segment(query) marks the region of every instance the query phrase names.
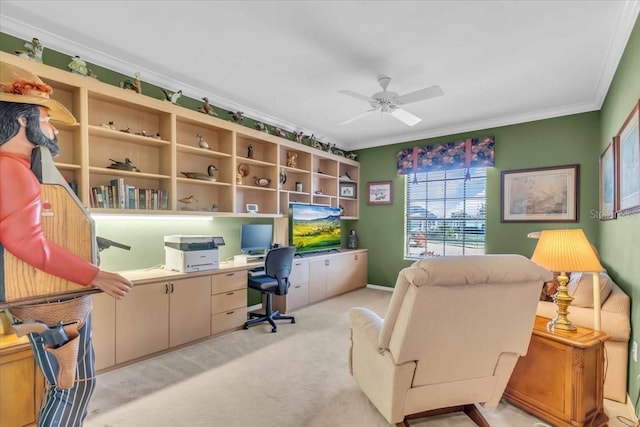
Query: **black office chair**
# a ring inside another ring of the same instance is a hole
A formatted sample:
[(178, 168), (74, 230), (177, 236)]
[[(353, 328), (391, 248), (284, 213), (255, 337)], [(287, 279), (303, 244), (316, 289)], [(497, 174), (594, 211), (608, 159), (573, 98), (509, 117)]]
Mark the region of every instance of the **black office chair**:
[(247, 329), (252, 325), (266, 321), (271, 324), (273, 333), (277, 332), (277, 326), (274, 320), (291, 320), (291, 324), (296, 322), (294, 316), (281, 316), (279, 310), (273, 311), (273, 295), (286, 295), (290, 286), (289, 277), (291, 270), (296, 247), (290, 246), (288, 247), (281, 247), (272, 249), (267, 253), (265, 261), (265, 276), (249, 277), (248, 283), (248, 287), (259, 291), (266, 296), (266, 314), (254, 313), (249, 313), (249, 319), (244, 324), (243, 329)]

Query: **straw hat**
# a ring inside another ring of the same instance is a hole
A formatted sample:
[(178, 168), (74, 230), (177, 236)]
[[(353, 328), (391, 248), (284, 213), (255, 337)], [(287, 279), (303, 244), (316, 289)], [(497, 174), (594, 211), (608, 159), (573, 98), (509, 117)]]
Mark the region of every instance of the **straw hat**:
[(0, 101), (39, 105), (49, 109), (50, 120), (66, 124), (75, 124), (77, 123), (72, 113), (59, 102), (49, 97), (53, 90), (50, 86), (46, 84), (37, 76), (33, 73), (24, 69), (4, 62), (0, 62)]

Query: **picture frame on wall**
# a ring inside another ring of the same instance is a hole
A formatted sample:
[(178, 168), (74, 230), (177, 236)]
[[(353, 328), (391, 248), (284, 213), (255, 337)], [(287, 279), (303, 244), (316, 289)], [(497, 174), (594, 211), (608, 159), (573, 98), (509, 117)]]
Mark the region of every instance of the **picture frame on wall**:
[(390, 181), (383, 181), (379, 182), (371, 182), (367, 183), (368, 196), (367, 203), (370, 205), (389, 205), (393, 203), (392, 182)]
[(617, 196), (616, 191), (617, 189), (615, 184), (616, 180), (616, 174), (614, 148), (615, 139), (611, 144), (610, 142), (600, 156), (599, 167), (599, 210), (597, 216), (598, 220), (608, 220), (615, 219), (616, 215), (616, 204)]
[(505, 171), (501, 171), (501, 222), (578, 222), (579, 174), (579, 164)]
[(640, 213), (640, 132), (639, 128), (640, 116), (640, 100), (625, 121), (620, 130), (614, 139), (615, 143), (615, 147), (614, 151), (617, 159), (617, 216), (623, 216)]

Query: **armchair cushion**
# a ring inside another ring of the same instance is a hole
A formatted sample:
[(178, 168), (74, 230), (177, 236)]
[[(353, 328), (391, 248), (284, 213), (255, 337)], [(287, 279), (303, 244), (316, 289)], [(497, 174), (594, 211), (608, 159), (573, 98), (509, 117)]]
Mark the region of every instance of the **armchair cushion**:
[[(574, 299), (571, 304), (573, 306), (589, 308), (593, 308), (593, 273), (572, 273), (568, 285), (567, 283), (568, 292)], [(606, 272), (601, 272), (599, 275), (600, 287), (600, 297), (601, 305), (605, 301), (611, 292), (612, 288), (612, 281)]]

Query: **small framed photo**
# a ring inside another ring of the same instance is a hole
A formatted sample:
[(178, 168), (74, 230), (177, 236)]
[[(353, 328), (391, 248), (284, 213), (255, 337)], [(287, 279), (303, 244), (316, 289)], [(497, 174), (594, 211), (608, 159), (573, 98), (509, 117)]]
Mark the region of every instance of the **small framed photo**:
[(355, 183), (340, 183), (339, 191), (340, 193), (340, 197), (345, 198), (354, 198), (354, 200), (357, 196), (357, 188)]
[(392, 181), (383, 181), (381, 182), (371, 182), (367, 183), (368, 191), (368, 198), (367, 203), (371, 205), (391, 205), (393, 200), (392, 195)]
[(638, 102), (625, 121), (615, 138), (615, 145), (614, 152), (617, 159), (617, 216), (623, 216), (640, 213), (640, 132), (639, 128), (640, 116), (640, 102)]
[(518, 170), (502, 171), (501, 176), (501, 222), (578, 222), (578, 202), (579, 164)]
[(616, 180), (614, 156), (614, 144), (610, 143), (600, 156), (599, 173), (599, 209), (597, 218), (600, 220), (608, 220), (615, 219), (616, 215), (615, 211), (617, 195), (615, 181)]

